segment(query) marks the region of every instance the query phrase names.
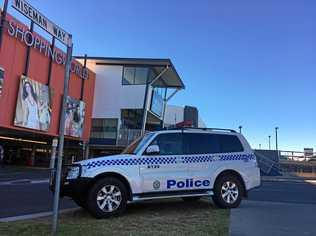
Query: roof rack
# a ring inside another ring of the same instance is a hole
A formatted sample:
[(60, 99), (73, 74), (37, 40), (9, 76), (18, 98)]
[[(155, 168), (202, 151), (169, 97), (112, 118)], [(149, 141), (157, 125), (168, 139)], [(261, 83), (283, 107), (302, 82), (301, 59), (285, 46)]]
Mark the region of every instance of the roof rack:
[(234, 133), (238, 133), (236, 131), (232, 129), (216, 128), (202, 128), (186, 127), (176, 127), (174, 128), (166, 128), (166, 130), (197, 130), (212, 131), (226, 131)]

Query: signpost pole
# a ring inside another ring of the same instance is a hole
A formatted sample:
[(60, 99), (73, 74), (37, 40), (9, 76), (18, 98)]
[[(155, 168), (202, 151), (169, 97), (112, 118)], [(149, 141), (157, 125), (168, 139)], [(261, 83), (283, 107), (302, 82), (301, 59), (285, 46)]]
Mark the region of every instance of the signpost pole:
[(58, 145), (58, 139), (56, 138), (54, 138), (52, 142), (51, 158), (50, 163), (50, 186), (51, 186), (53, 182), (53, 178), (55, 175), (55, 170), (56, 154), (56, 149)]
[(54, 201), (53, 206), (53, 218), (52, 231), (52, 235), (56, 235), (57, 231), (58, 219), (59, 201), (60, 197), (60, 184), (61, 180), (62, 160), (63, 156), (64, 140), (65, 119), (66, 111), (66, 107), (68, 92), (68, 88), (70, 75), (70, 71), (72, 56), (72, 47), (73, 49), (72, 43), (69, 45), (67, 45), (67, 52), (65, 69), (64, 90), (62, 106), (59, 125), (59, 144), (57, 162), (57, 167), (55, 181)]

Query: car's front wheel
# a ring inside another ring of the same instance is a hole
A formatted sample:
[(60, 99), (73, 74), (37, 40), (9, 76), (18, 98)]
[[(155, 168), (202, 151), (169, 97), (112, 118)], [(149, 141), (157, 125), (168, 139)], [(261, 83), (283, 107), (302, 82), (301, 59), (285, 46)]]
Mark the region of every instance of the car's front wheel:
[(233, 175), (227, 175), (219, 178), (215, 183), (214, 190), (214, 194), (212, 197), (214, 202), (218, 207), (223, 208), (235, 208), (239, 206), (241, 202), (242, 198), (243, 192), (242, 184), (241, 183), (237, 177)]
[(105, 178), (96, 182), (90, 190), (88, 195), (87, 204), (88, 211), (96, 218), (104, 218), (108, 217), (115, 216), (122, 214), (126, 208), (127, 202), (127, 191), (125, 186), (119, 179), (113, 178)]

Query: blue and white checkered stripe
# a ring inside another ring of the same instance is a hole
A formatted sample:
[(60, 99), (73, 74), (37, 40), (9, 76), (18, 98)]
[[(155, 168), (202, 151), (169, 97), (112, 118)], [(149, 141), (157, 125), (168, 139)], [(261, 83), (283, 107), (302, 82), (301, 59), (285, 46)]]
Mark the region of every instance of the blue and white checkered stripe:
[(150, 165), (173, 164), (177, 163), (176, 161), (176, 157), (161, 157), (157, 158), (153, 157), (150, 157), (146, 158), (136, 158), (124, 159), (106, 160), (94, 161), (90, 162), (86, 165), (88, 169), (96, 167), (105, 166), (110, 166), (117, 165), (121, 166), (140, 165)]
[[(173, 164), (177, 164), (177, 157), (148, 157), (144, 158), (130, 158), (110, 160), (105, 160), (91, 161), (86, 165), (88, 169), (104, 166), (121, 166), (144, 165), (156, 165)], [(216, 161), (233, 161), (240, 160), (247, 161), (256, 159), (254, 154), (226, 154), (217, 156), (211, 155), (203, 155), (181, 156), (181, 163), (187, 164), (188, 163), (206, 163)]]

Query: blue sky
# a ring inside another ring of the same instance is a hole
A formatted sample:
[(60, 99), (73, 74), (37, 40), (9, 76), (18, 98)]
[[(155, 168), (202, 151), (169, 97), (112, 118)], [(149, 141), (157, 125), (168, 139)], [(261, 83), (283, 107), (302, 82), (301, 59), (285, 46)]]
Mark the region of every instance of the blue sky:
[[(243, 126), (243, 132), (253, 147), (258, 148), (259, 142), (263, 148), (268, 148), (268, 135), (272, 135), (272, 143), (274, 148), (274, 127), (279, 125), (279, 149), (301, 150), (305, 147), (316, 147), (316, 95), (315, 91), (316, 81), (316, 0), (263, 0), (190, 1), (172, 0), (118, 0), (96, 1), (70, 0), (66, 1), (58, 0), (50, 1), (28, 0), (55, 22), (74, 35), (74, 55), (81, 55), (85, 53), (91, 56), (171, 58), (186, 86), (186, 90), (179, 93), (172, 99), (171, 104), (197, 106), (204, 121), (211, 127), (224, 127), (237, 129), (239, 125)], [(10, 12), (15, 12), (11, 7)]]

